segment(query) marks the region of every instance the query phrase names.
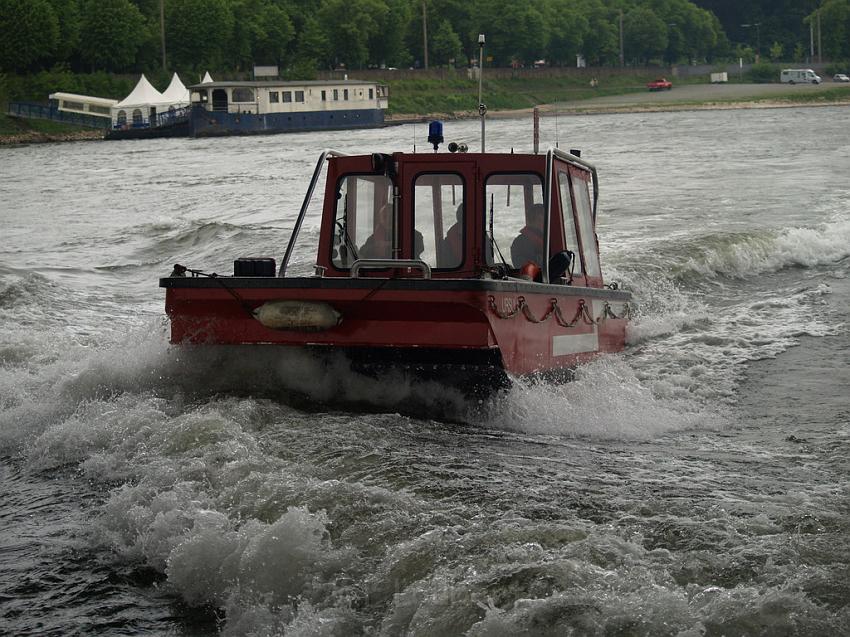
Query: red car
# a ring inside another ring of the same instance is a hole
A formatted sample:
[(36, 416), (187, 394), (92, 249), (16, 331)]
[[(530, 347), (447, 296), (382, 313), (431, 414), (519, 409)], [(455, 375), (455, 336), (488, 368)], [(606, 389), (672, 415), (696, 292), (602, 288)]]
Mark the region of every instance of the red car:
[(651, 91), (672, 90), (672, 83), (665, 78), (659, 78), (652, 81), (647, 84), (647, 88)]

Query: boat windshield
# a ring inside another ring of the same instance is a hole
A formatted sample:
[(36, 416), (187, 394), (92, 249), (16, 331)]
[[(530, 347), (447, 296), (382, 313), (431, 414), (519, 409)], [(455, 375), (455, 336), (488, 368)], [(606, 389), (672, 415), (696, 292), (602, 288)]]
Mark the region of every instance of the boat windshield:
[(381, 175), (347, 175), (340, 180), (337, 192), (337, 201), (335, 217), (333, 261), (334, 266), (341, 268), (349, 268), (356, 259), (383, 259), (392, 258), (395, 244), (397, 222), (393, 217), (392, 204), (392, 181), (386, 177)]
[(461, 265), (463, 258), (465, 209), (464, 204), (464, 182), (459, 174), (421, 174), (415, 179), (413, 209), (415, 230), (413, 239), (414, 257), (426, 262), (433, 268), (452, 269)]
[(486, 256), (488, 264), (492, 265), (504, 262), (512, 268), (520, 268), (528, 261), (533, 261), (539, 265), (543, 264), (543, 233), (544, 205), (542, 180), (539, 175), (531, 173), (524, 174), (494, 174), (487, 179), (485, 188), (486, 200), (486, 223), (487, 247)]

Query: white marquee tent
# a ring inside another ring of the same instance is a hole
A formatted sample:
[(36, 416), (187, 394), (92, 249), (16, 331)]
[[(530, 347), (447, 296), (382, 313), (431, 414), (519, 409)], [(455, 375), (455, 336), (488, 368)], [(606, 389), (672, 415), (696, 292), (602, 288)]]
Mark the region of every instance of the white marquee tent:
[(169, 107), (179, 108), (187, 106), (190, 102), (188, 90), (180, 79), (175, 72), (169, 85), (162, 95), (164, 101), (168, 103)]
[(130, 94), (111, 108), (113, 126), (122, 126), (126, 124), (148, 124), (152, 117), (170, 110), (187, 106), (189, 102), (189, 92), (175, 72), (165, 93), (161, 93), (150, 84), (143, 73), (136, 86)]

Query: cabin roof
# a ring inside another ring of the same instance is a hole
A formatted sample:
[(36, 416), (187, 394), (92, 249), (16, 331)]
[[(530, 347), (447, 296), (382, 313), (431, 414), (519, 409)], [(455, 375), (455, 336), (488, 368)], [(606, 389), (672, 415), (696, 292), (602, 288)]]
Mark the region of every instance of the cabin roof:
[(225, 88), (235, 88), (239, 87), (260, 88), (287, 87), (312, 86), (326, 86), (330, 87), (344, 85), (376, 85), (380, 83), (372, 81), (348, 79), (350, 80), (315, 80), (307, 81), (267, 80), (243, 81), (217, 81), (190, 85), (188, 89)]

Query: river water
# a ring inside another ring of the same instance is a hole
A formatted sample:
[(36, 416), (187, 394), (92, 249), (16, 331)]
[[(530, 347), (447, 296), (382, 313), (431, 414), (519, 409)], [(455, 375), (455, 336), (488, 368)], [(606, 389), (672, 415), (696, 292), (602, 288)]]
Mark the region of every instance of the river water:
[[(169, 347), (159, 279), (177, 262), (208, 271), (229, 272), (235, 256), (281, 256), (316, 158), (324, 147), (355, 152), (425, 149), (426, 126), (236, 139), (74, 143), (0, 148), (0, 634), (21, 635), (684, 635), (850, 635), (850, 341), (850, 108), (795, 109), (614, 115), (544, 119), (542, 137), (597, 163), (601, 179), (599, 230), (604, 274), (632, 291), (640, 308), (625, 352), (585, 366), (569, 385), (517, 383), (508, 394), (446, 422), (425, 409), (403, 416), (407, 390), (442, 401), (438, 389), (369, 384), (340, 371), (329, 376), (297, 357), (248, 363)], [(530, 119), (490, 121), (487, 150), (525, 150), (531, 145)], [(229, 389), (247, 374), (309, 393), (305, 401)], [(445, 137), (477, 147), (477, 121), (448, 123)], [(373, 398), (372, 409), (354, 411), (332, 405), (336, 396)]]

